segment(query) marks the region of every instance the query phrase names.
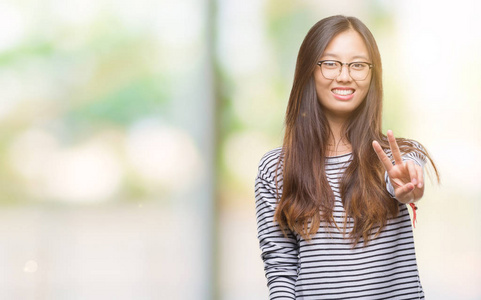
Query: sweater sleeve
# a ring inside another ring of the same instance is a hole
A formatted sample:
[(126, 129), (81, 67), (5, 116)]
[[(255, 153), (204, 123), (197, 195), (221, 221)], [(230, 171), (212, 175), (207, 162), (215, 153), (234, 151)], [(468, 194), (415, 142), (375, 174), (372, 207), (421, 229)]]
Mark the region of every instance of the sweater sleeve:
[(276, 203), (275, 190), (275, 183), (264, 179), (259, 174), (255, 181), (256, 214), (257, 222), (258, 237), (261, 253), (261, 257), (264, 263), (265, 275), (267, 279), (267, 285), (269, 289), (269, 299), (295, 299), (295, 286), (297, 278), (298, 264), (298, 251), (297, 240), (294, 234), (289, 231), (286, 238), (283, 234), (279, 226), (273, 219)]

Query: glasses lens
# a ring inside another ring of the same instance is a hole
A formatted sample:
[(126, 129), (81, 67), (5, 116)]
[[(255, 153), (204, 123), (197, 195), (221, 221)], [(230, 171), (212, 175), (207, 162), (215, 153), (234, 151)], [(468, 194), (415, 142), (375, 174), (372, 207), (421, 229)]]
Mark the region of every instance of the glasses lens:
[(356, 62), (352, 64), (351, 64), (349, 68), (350, 74), (353, 80), (364, 80), (368, 75), (370, 69), (369, 64), (361, 62)]
[(341, 68), (341, 64), (339, 62), (333, 61), (323, 61), (321, 64), (321, 71), (323, 75), (326, 79), (334, 79), (339, 76)]

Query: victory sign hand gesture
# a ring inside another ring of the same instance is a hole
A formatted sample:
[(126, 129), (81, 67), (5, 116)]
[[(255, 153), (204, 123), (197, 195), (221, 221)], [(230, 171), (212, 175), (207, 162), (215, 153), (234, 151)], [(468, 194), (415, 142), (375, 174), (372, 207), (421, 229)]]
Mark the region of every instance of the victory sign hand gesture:
[(402, 203), (412, 203), (418, 200), (423, 196), (424, 190), (424, 182), (423, 169), (412, 161), (403, 162), (398, 145), (392, 131), (388, 130), (387, 135), (391, 151), (395, 164), (393, 165), (391, 161), (377, 141), (373, 141), (372, 145), (378, 157), (381, 161), (386, 170), (394, 189), (396, 199)]

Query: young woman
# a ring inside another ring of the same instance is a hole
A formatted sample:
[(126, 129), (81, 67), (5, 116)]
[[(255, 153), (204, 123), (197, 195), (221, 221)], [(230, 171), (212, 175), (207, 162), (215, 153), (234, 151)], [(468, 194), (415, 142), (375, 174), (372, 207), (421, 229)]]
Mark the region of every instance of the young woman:
[(437, 176), (437, 171), (429, 155), (420, 144), (414, 141), (395, 137), (390, 130), (385, 136), (381, 131), (382, 95), (381, 58), (374, 38), (368, 28), (354, 17), (334, 16), (320, 21), (311, 28), (304, 40), (299, 51), (293, 84), (286, 113), (284, 142), (282, 147), (269, 151), (261, 159), (255, 185), (258, 236), (271, 299), (425, 299), (418, 273), (411, 224), (407, 204), (412, 205), (422, 197), (424, 190), (423, 167), (427, 160), (431, 163)]

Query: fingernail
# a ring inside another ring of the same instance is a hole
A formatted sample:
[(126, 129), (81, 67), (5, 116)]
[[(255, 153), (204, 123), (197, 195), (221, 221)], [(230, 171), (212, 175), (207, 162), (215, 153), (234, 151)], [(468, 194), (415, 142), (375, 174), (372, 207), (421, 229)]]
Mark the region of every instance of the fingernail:
[(417, 179), (413, 178), (412, 182), (414, 186), (415, 185), (417, 184)]
[(418, 185), (419, 188), (422, 188), (423, 184), (421, 181)]

